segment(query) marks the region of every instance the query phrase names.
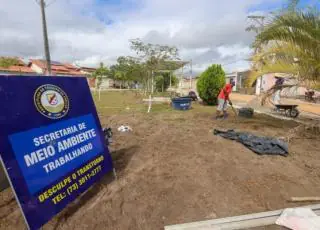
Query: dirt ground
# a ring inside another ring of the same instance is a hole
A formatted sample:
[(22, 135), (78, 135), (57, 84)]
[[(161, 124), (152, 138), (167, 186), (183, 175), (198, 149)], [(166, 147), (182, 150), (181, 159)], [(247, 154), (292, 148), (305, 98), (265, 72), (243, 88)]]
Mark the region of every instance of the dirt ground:
[[(294, 204), (287, 201), (291, 196), (317, 196), (320, 192), (320, 137), (319, 130), (305, 130), (294, 136), (289, 145), (291, 154), (287, 157), (273, 156), (259, 156), (237, 143), (212, 135), (213, 128), (234, 129), (244, 131), (248, 131), (261, 135), (284, 137), (298, 124), (291, 121), (282, 121), (264, 116), (259, 116), (249, 120), (236, 120), (231, 116), (228, 121), (215, 121), (209, 112), (165, 112), (150, 114), (132, 113), (101, 117), (102, 123), (112, 127), (114, 131), (114, 142), (110, 147), (118, 175), (118, 180), (113, 180), (112, 175), (108, 175), (99, 183), (47, 224), (43, 229), (78, 229), (147, 230), (162, 229), (167, 225), (259, 212), (309, 204), (310, 203)], [(0, 229), (24, 229), (24, 221), (9, 189), (0, 194)], [(115, 129), (122, 124), (130, 125), (134, 131), (128, 133), (120, 133)]]

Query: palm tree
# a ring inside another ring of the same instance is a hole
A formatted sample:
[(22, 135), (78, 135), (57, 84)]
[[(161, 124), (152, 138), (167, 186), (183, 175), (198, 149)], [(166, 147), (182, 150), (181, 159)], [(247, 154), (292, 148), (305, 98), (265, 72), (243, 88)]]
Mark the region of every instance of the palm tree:
[(248, 84), (251, 84), (260, 76), (267, 73), (284, 73), (289, 74), (293, 77), (297, 78), (299, 82), (304, 84), (308, 83), (317, 84), (320, 80), (320, 15), (319, 11), (316, 7), (312, 9), (311, 8), (300, 10), (293, 8), (273, 16), (265, 26), (263, 30), (259, 33), (257, 35), (253, 46), (257, 52), (252, 57), (253, 69)]

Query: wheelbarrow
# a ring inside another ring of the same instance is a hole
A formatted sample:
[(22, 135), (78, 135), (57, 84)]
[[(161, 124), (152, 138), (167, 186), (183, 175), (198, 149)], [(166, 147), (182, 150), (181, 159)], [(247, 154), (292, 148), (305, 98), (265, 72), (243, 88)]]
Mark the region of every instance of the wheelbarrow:
[(280, 113), (285, 114), (285, 116), (291, 117), (294, 118), (298, 117), (298, 116), (300, 113), (298, 109), (297, 110), (298, 105), (289, 105), (281, 104), (277, 104), (276, 106), (275, 104), (275, 109), (274, 109), (275, 111)]

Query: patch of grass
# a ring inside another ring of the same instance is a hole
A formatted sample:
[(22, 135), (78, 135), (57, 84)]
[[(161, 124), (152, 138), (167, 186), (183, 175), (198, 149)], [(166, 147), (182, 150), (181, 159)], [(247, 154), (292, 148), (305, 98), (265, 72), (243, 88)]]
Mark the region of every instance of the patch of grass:
[(135, 111), (139, 112), (147, 109), (146, 105), (142, 102), (143, 97), (138, 92), (128, 91), (102, 91), (100, 97), (100, 101), (99, 98), (99, 94), (93, 92), (92, 94), (95, 104), (96, 107), (99, 113), (103, 115), (110, 115), (122, 113), (126, 113), (130, 112)]
[(156, 92), (156, 93), (152, 95), (155, 97), (170, 97), (174, 94), (171, 92)]
[[(135, 112), (136, 113), (147, 113), (148, 107), (148, 103), (143, 102), (144, 97), (146, 100), (149, 96), (144, 96), (140, 93), (136, 91), (102, 91), (99, 99), (98, 93), (92, 93), (95, 104), (99, 114), (103, 116), (113, 115), (118, 114), (123, 114)], [(202, 105), (197, 102), (192, 102), (192, 110), (184, 111), (174, 110), (169, 103), (153, 103), (152, 108), (150, 113), (154, 114), (159, 113), (178, 113), (176, 114), (185, 113), (215, 113), (217, 107), (211, 106), (206, 106)], [(153, 96), (160, 96), (158, 93)], [(165, 96), (163, 93), (161, 96)]]

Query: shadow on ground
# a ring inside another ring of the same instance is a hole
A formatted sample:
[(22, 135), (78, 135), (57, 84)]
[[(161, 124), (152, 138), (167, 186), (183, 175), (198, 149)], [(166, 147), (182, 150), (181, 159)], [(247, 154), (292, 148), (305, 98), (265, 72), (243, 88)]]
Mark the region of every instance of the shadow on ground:
[(6, 176), (2, 165), (0, 163), (0, 192), (8, 188), (10, 187), (8, 186), (10, 186)]
[[(109, 184), (113, 182), (115, 178), (112, 172), (103, 176), (100, 181), (91, 187), (88, 191), (83, 194), (70, 205), (64, 212), (59, 215), (58, 219), (53, 229), (58, 229), (61, 222), (64, 222), (74, 215), (76, 212), (84, 206), (91, 200), (105, 187)], [(112, 160), (113, 158), (114, 168), (119, 176), (127, 166), (130, 161), (139, 148), (139, 146), (130, 146), (132, 147), (125, 148), (111, 152)]]
[(114, 168), (115, 168), (117, 173), (121, 174), (124, 171), (128, 164), (131, 160), (134, 155), (139, 149), (140, 147), (136, 145), (134, 145), (127, 148), (120, 149), (115, 151), (111, 152), (112, 160), (113, 158)]

